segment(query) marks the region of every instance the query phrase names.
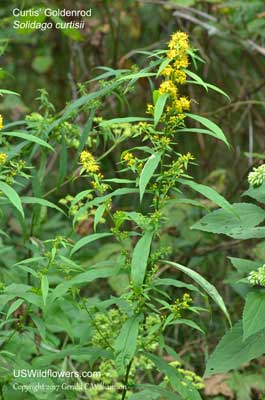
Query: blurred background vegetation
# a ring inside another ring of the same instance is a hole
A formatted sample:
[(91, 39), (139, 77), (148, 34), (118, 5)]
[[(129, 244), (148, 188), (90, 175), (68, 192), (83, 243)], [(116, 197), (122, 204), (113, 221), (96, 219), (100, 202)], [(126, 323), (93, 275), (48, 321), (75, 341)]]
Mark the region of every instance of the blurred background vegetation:
[[(206, 81), (217, 85), (228, 94), (231, 101), (213, 91), (205, 92), (199, 87), (189, 85), (188, 94), (193, 100), (193, 112), (206, 116), (221, 126), (232, 146), (228, 152), (222, 144), (199, 135), (183, 136), (179, 144), (180, 152), (190, 151), (194, 154), (199, 165), (192, 172), (196, 180), (211, 185), (231, 201), (235, 201), (246, 186), (246, 176), (253, 165), (258, 165), (265, 157), (264, 115), (265, 95), (265, 0), (233, 0), (229, 1), (215, 0), (90, 0), (41, 1), (24, 0), (20, 2), (1, 0), (0, 19), (1, 87), (19, 92), (21, 96), (20, 100), (10, 95), (1, 102), (0, 109), (6, 120), (13, 121), (24, 118), (25, 114), (38, 109), (38, 88), (45, 88), (49, 93), (50, 99), (59, 112), (67, 102), (78, 97), (78, 84), (88, 81), (100, 73), (99, 66), (118, 68), (135, 68), (146, 65), (146, 55), (138, 52), (165, 47), (170, 35), (177, 30), (183, 30), (189, 34), (192, 46), (198, 49), (205, 62), (197, 73)], [(230, 311), (235, 320), (241, 317), (242, 305), (239, 295), (235, 294), (229, 282), (234, 278), (227, 256), (255, 258), (264, 263), (265, 242), (236, 241), (223, 237), (190, 231), (189, 226), (200, 217), (200, 211), (187, 205), (169, 210), (172, 216), (170, 225), (161, 239), (176, 248), (176, 257), (184, 264), (197, 267), (222, 293)], [(79, 33), (71, 30), (61, 31), (53, 29), (45, 31), (13, 30), (12, 25), (13, 20), (12, 9), (19, 4), (19, 8), (50, 7), (72, 9), (85, 9), (92, 6), (92, 17), (85, 19), (85, 28)], [(227, 398), (243, 400), (260, 399), (265, 392), (262, 370), (265, 359), (251, 364), (238, 373), (232, 373), (227, 377), (211, 378), (206, 387), (205, 398), (220, 400)], [(193, 338), (189, 330), (189, 338), (178, 336), (176, 343), (182, 354), (187, 356), (191, 367), (203, 373), (204, 353), (211, 350), (224, 332), (225, 322), (219, 318), (212, 317), (210, 334), (200, 340)], [(109, 101), (103, 109), (103, 116), (110, 119), (116, 116), (143, 115), (150, 96), (148, 79), (142, 79), (130, 96), (129, 104)], [(207, 315), (204, 323), (209, 324)]]

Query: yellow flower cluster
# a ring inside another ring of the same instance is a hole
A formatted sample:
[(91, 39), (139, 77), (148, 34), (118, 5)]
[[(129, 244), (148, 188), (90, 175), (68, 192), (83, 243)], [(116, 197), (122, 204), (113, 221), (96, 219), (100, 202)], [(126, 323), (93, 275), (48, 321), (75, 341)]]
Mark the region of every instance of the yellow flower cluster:
[(122, 156), (122, 160), (129, 166), (131, 166), (129, 167), (135, 166), (136, 162), (136, 160), (132, 153), (128, 152), (125, 152)]
[(154, 110), (154, 106), (151, 104), (147, 104), (147, 108), (146, 113), (149, 114), (153, 114)]
[(163, 82), (162, 82), (159, 88), (159, 93), (161, 94), (165, 93), (169, 93), (173, 98), (176, 98), (177, 94), (177, 88), (175, 84), (171, 80), (167, 80)]
[(171, 310), (175, 315), (176, 318), (180, 318), (183, 310), (184, 310), (188, 309), (191, 305), (192, 301), (193, 301), (191, 297), (188, 293), (185, 293), (182, 298), (180, 301), (180, 299), (176, 299), (174, 304), (171, 306)]
[(185, 110), (189, 110), (190, 109), (190, 105), (191, 101), (186, 97), (184, 96), (177, 99), (175, 100), (173, 104), (174, 109), (179, 113), (181, 113)]
[[(171, 40), (168, 44), (167, 58), (168, 62), (161, 74), (166, 78), (160, 85), (158, 90), (160, 94), (168, 93), (170, 97), (167, 102), (167, 106), (161, 119), (161, 122), (165, 124), (169, 129), (170, 132), (175, 127), (183, 126), (183, 122), (185, 118), (184, 112), (190, 109), (191, 102), (186, 96), (179, 97), (178, 85), (185, 83), (187, 78), (185, 70), (188, 66), (189, 62), (188, 57), (189, 42), (187, 34), (183, 32), (176, 32), (171, 36)], [(154, 113), (151, 105), (149, 105), (147, 111), (150, 114)]]
[(3, 118), (1, 114), (0, 115), (0, 131), (3, 127)]
[(170, 42), (168, 44), (168, 48), (172, 50), (173, 49), (179, 48), (182, 49), (188, 49), (189, 45), (188, 40), (188, 36), (187, 34), (183, 32), (178, 31), (173, 34), (172, 34)]
[(0, 165), (4, 165), (6, 163), (7, 159), (8, 158), (6, 153), (0, 153)]
[(125, 162), (130, 169), (134, 172), (140, 173), (143, 167), (143, 162), (132, 154), (131, 152), (127, 151), (126, 151), (122, 153), (121, 157), (121, 161)]
[[(167, 56), (169, 62), (167, 66), (163, 70), (161, 74), (168, 78), (167, 85), (174, 86), (179, 83), (180, 84), (184, 84), (186, 81), (186, 73), (182, 69), (187, 68), (189, 63), (188, 58), (187, 51), (189, 48), (189, 43), (187, 34), (183, 32), (175, 32), (172, 36), (170, 41), (168, 45), (168, 49)], [(164, 81), (161, 85), (165, 85)], [(171, 90), (171, 95), (173, 92)]]
[(90, 152), (86, 151), (82, 151), (81, 155), (80, 156), (80, 161), (84, 168), (87, 173), (95, 173), (99, 171), (99, 167), (96, 162), (94, 157)]

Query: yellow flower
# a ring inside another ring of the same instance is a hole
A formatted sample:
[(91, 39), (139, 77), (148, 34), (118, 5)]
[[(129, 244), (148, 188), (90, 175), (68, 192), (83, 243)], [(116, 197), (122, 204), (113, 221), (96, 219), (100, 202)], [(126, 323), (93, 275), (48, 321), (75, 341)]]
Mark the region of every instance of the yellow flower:
[(161, 94), (165, 93), (169, 93), (171, 96), (176, 97), (177, 95), (177, 88), (171, 80), (167, 80), (167, 81), (162, 82), (159, 88), (159, 93)]
[(183, 296), (182, 300), (182, 304), (183, 308), (189, 308), (190, 306), (190, 302), (191, 304), (193, 300), (192, 300), (191, 296), (187, 293), (186, 292)]
[(80, 161), (87, 173), (94, 173), (98, 171), (99, 171), (99, 167), (96, 162), (95, 159), (92, 154), (87, 151), (82, 151), (81, 155), (80, 156)]
[(182, 113), (184, 109), (185, 110), (189, 110), (190, 108), (190, 100), (186, 97), (182, 97), (174, 101), (173, 107), (178, 113)]
[(129, 152), (125, 152), (122, 156), (122, 160), (126, 161), (127, 162), (134, 158), (132, 154)]
[(178, 59), (174, 61), (174, 67), (177, 69), (183, 68), (187, 68), (189, 64), (188, 60), (188, 56), (185, 54), (181, 54)]
[(136, 162), (136, 160), (132, 153), (128, 152), (124, 152), (126, 153), (122, 154), (122, 160), (126, 162), (128, 166), (133, 167), (131, 166), (135, 166)]
[(172, 59), (176, 58), (178, 54), (176, 50), (169, 50), (167, 53), (167, 58)]
[(4, 165), (6, 163), (7, 159), (8, 158), (6, 153), (0, 153), (0, 165)]
[(149, 114), (153, 114), (154, 108), (155, 107), (151, 104), (147, 104), (147, 109), (146, 113)]
[(187, 34), (183, 32), (178, 31), (173, 34), (172, 33), (171, 39), (168, 45), (169, 49), (175, 49), (176, 47), (181, 50), (185, 50), (189, 48), (189, 43), (188, 36)]
[(174, 74), (174, 79), (176, 83), (183, 84), (186, 82), (186, 73), (184, 71), (180, 70), (176, 70)]
[(168, 77), (174, 73), (174, 68), (170, 65), (167, 66), (163, 69), (162, 74), (163, 75)]
[(3, 118), (1, 114), (0, 115), (0, 131), (3, 127)]

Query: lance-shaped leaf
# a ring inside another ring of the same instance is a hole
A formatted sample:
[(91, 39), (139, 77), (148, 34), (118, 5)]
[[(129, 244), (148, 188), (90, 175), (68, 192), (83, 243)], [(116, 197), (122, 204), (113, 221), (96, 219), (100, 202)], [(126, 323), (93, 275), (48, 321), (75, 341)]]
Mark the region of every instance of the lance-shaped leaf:
[(48, 295), (49, 287), (49, 283), (47, 275), (42, 275), (41, 282), (41, 289), (43, 300), (44, 305), (46, 305), (46, 300)]
[(46, 142), (38, 137), (28, 133), (22, 132), (1, 132), (1, 135), (11, 136), (20, 138), (25, 140), (29, 142), (33, 142), (40, 145), (41, 146), (48, 148), (53, 151), (54, 151), (53, 147), (51, 146)]
[(71, 256), (81, 248), (90, 243), (102, 238), (107, 237), (113, 235), (110, 233), (100, 233), (96, 234), (92, 234), (83, 238), (76, 242), (71, 252)]
[(132, 283), (135, 288), (140, 288), (143, 283), (145, 276), (148, 259), (152, 242), (153, 232), (147, 231), (137, 243), (134, 249), (132, 257), (131, 274)]
[(22, 299), (18, 299), (13, 303), (12, 303), (8, 310), (6, 317), (6, 319), (8, 319), (12, 313), (16, 311), (22, 304), (25, 301)]
[(9, 200), (12, 205), (17, 209), (23, 218), (24, 218), (24, 213), (21, 201), (17, 193), (12, 187), (7, 184), (3, 182), (0, 182), (0, 189)]
[(221, 296), (218, 292), (216, 288), (211, 284), (203, 277), (195, 271), (178, 263), (173, 262), (169, 261), (163, 261), (166, 263), (181, 271), (187, 275), (194, 280), (197, 284), (203, 288), (205, 292), (209, 295), (220, 308), (221, 309), (228, 320), (231, 325), (231, 322), (230, 317), (224, 302)]
[(63, 210), (59, 207), (51, 202), (41, 198), (31, 197), (23, 196), (25, 197), (21, 197), (21, 199), (22, 203), (29, 204), (37, 204), (46, 207), (53, 208), (62, 213), (65, 214)]
[(206, 118), (201, 116), (189, 113), (186, 113), (187, 116), (197, 121), (201, 124), (208, 128), (209, 130), (213, 132), (213, 133), (217, 140), (218, 139), (224, 142), (228, 147), (230, 146), (224, 133), (220, 127), (213, 122)]
[(140, 199), (141, 202), (146, 188), (156, 169), (160, 161), (161, 157), (161, 153), (159, 152), (151, 155), (148, 159), (141, 173), (139, 181)]
[[(151, 359), (154, 363), (159, 371), (166, 375), (169, 381), (173, 388), (177, 391), (180, 396), (181, 400), (201, 400), (201, 396), (195, 387), (191, 385), (189, 380), (175, 368), (169, 365), (162, 357), (152, 354), (146, 353), (147, 357)], [(184, 386), (182, 382), (185, 382)], [(178, 399), (178, 397), (175, 398)]]
[(220, 207), (232, 213), (237, 215), (237, 214), (230, 203), (222, 196), (212, 188), (205, 185), (199, 184), (191, 180), (180, 178), (182, 179), (178, 179), (179, 182), (190, 187), (194, 190), (200, 193), (205, 197), (207, 198)]
[(158, 123), (161, 117), (167, 100), (169, 96), (169, 94), (168, 93), (164, 93), (160, 95), (159, 96), (155, 104), (154, 111), (154, 125), (156, 126)]
[(115, 342), (115, 353), (116, 357), (115, 361), (117, 369), (120, 374), (124, 374), (126, 368), (132, 359), (135, 353), (137, 344), (137, 340), (139, 328), (139, 324), (142, 318), (142, 314), (135, 316), (128, 319), (124, 324), (121, 329), (120, 333), (117, 338)]

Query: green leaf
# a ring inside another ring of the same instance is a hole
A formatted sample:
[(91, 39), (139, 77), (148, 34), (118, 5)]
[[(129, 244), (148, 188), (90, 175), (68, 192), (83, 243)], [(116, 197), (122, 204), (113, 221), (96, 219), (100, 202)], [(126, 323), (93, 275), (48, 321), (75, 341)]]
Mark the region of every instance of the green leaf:
[(250, 186), (250, 188), (241, 195), (243, 196), (247, 196), (252, 198), (256, 200), (261, 203), (265, 203), (265, 184), (264, 182), (261, 186), (257, 187)]
[[(115, 196), (120, 196), (130, 194), (138, 193), (140, 189), (126, 188), (120, 188), (113, 191), (113, 192), (106, 195), (100, 197), (96, 197), (92, 200), (86, 203), (86, 205), (80, 208), (78, 212), (76, 213), (74, 217), (73, 224), (74, 224), (78, 221), (78, 217), (84, 213), (87, 209), (88, 208), (93, 206), (97, 206)], [(83, 197), (85, 196), (84, 193), (87, 191), (83, 191), (76, 196), (74, 200), (75, 204), (77, 201), (77, 197), (80, 197), (82, 192), (83, 193)], [(88, 193), (92, 192), (91, 191), (90, 189), (87, 193)]]
[(160, 94), (155, 104), (154, 111), (154, 125), (155, 127), (158, 123), (163, 113), (164, 108), (166, 104), (167, 98), (168, 100), (169, 94), (167, 93), (163, 93), (161, 96)]
[(139, 71), (141, 72), (133, 73), (129, 74), (121, 77), (121, 78), (118, 79), (118, 83), (119, 81), (128, 80), (133, 80), (131, 79), (137, 80), (141, 78), (149, 77), (157, 75), (154, 73), (149, 72), (145, 72)]
[(20, 96), (21, 95), (16, 92), (4, 89), (0, 89), (0, 95), (5, 94)]
[(213, 122), (206, 118), (201, 116), (189, 113), (186, 113), (187, 116), (197, 121), (208, 128), (209, 130), (213, 132), (213, 133), (217, 140), (218, 139), (222, 141), (229, 147), (231, 147), (230, 146), (223, 131), (222, 131), (220, 127)]
[(179, 198), (173, 198), (172, 200), (168, 200), (168, 204), (182, 204), (189, 205), (197, 207), (203, 208), (209, 211), (209, 208), (204, 204), (203, 203), (196, 200), (181, 197)]
[(206, 83), (195, 73), (186, 69), (183, 69), (184, 72), (193, 79), (194, 79), (194, 80), (197, 84), (202, 86), (204, 87), (206, 91), (208, 91)]
[(9, 136), (13, 137), (17, 137), (25, 140), (29, 142), (33, 142), (42, 146), (48, 148), (53, 151), (54, 151), (53, 147), (43, 140), (37, 137), (27, 133), (21, 132), (1, 132), (1, 135)]
[(253, 270), (256, 269), (261, 266), (261, 263), (259, 262), (248, 259), (244, 259), (232, 257), (228, 257), (233, 266), (236, 268), (239, 273), (247, 274)]
[(191, 229), (197, 229), (203, 231), (215, 233), (221, 233), (226, 235), (231, 236), (235, 230), (244, 232), (245, 230), (261, 223), (265, 218), (265, 211), (261, 208), (253, 204), (247, 203), (236, 203), (231, 206), (235, 210), (235, 214), (239, 216), (239, 219), (229, 211), (222, 209), (216, 210), (210, 213), (205, 216), (199, 221), (192, 226)]
[(67, 144), (65, 140), (65, 136), (62, 130), (62, 139), (60, 152), (59, 159), (59, 171), (57, 181), (57, 185), (60, 186), (60, 185), (63, 181), (65, 178), (67, 174), (68, 164), (68, 155)]
[(132, 123), (134, 122), (147, 121), (151, 121), (151, 118), (139, 117), (125, 117), (121, 118), (117, 118), (103, 121), (98, 125), (102, 127), (110, 126), (114, 124)]
[(166, 263), (174, 267), (183, 272), (195, 281), (198, 285), (202, 287), (205, 291), (213, 300), (219, 307), (222, 311), (228, 320), (231, 325), (231, 322), (230, 317), (224, 302), (222, 298), (214, 286), (211, 284), (203, 277), (195, 271), (189, 268), (177, 263), (169, 261), (163, 261)]
[(8, 310), (6, 317), (6, 319), (8, 319), (12, 313), (16, 311), (21, 305), (24, 301), (23, 299), (18, 299), (13, 303), (12, 303)]
[(116, 81), (101, 89), (83, 96), (78, 99), (74, 101), (69, 105), (66, 108), (63, 112), (63, 115), (52, 123), (53, 124), (50, 124), (46, 132), (47, 135), (49, 133), (62, 122), (68, 119), (68, 118), (72, 113), (80, 108), (86, 104), (86, 105), (93, 100), (108, 94), (111, 91), (120, 86), (119, 82)]
[(139, 324), (142, 319), (142, 314), (129, 318), (122, 327), (118, 336), (116, 339), (114, 347), (115, 349), (115, 363), (118, 371), (121, 375), (125, 373), (126, 368), (132, 359), (135, 353), (136, 349), (139, 328)]
[(112, 236), (112, 234), (110, 233), (99, 233), (97, 234), (92, 234), (83, 238), (76, 242), (71, 252), (71, 256), (81, 248), (88, 244), (97, 240), (105, 237)]
[(21, 199), (22, 203), (29, 204), (37, 204), (46, 207), (53, 208), (62, 213), (65, 215), (64, 211), (56, 205), (52, 203), (51, 202), (41, 198), (33, 197), (29, 197), (23, 196), (25, 197), (21, 197)]
[(248, 239), (261, 238), (265, 238), (265, 227), (252, 227), (254, 228), (245, 229), (245, 230), (240, 228), (235, 230), (229, 234), (229, 236), (235, 239), (244, 240)]
[(83, 356), (87, 356), (87, 362), (92, 358), (94, 360), (102, 357), (107, 358), (111, 358), (111, 353), (103, 349), (91, 347), (69, 346), (67, 348), (51, 354), (47, 354), (43, 356), (37, 357), (34, 359), (32, 364), (35, 368), (50, 365), (54, 361), (63, 359), (68, 356), (72, 357)]
[(17, 209), (23, 218), (24, 218), (24, 213), (21, 201), (17, 193), (12, 187), (5, 183), (0, 181), (0, 189), (9, 200), (13, 206)]
[(178, 133), (186, 132), (189, 133), (196, 133), (209, 135), (215, 138), (216, 139), (220, 139), (218, 138), (217, 138), (215, 133), (213, 131), (199, 128), (182, 128), (177, 130)]
[(87, 195), (89, 195), (92, 191), (91, 189), (87, 189), (87, 190), (82, 191), (77, 194), (74, 198), (71, 203), (71, 205), (75, 205), (76, 204), (80, 201), (85, 197), (87, 197)]
[(49, 283), (47, 275), (42, 275), (41, 280), (41, 289), (43, 300), (44, 305), (46, 305), (46, 300), (48, 295), (49, 287)]
[(147, 231), (137, 243), (134, 249), (132, 257), (131, 274), (132, 283), (135, 288), (140, 288), (143, 283), (145, 276), (147, 264), (151, 246), (153, 236), (153, 232)]
[(161, 157), (161, 153), (159, 152), (151, 155), (148, 159), (141, 173), (139, 181), (140, 199), (141, 202), (146, 188), (156, 169), (160, 161)]
[(226, 93), (221, 89), (220, 88), (215, 86), (215, 85), (208, 83), (205, 82), (205, 83), (207, 87), (208, 88), (209, 88), (221, 94), (227, 98), (229, 100), (231, 100), (228, 94)]
[(165, 58), (160, 65), (160, 66), (156, 75), (156, 79), (168, 65), (171, 61), (169, 58)]
[(133, 385), (134, 390), (135, 389), (144, 389), (143, 391), (136, 393), (132, 394), (129, 398), (129, 400), (154, 400), (158, 399), (173, 400), (181, 400), (181, 397), (180, 397), (164, 388), (156, 385), (147, 384), (143, 384), (141, 385)]
[(243, 335), (244, 341), (250, 336), (255, 334), (260, 331), (265, 329), (265, 293), (264, 289), (257, 289), (252, 291), (247, 294), (246, 301), (243, 312)]
[(93, 108), (90, 112), (89, 118), (88, 119), (85, 125), (81, 136), (79, 145), (78, 149), (78, 153), (82, 153), (81, 152), (84, 148), (87, 142), (88, 137), (92, 127), (93, 123), (94, 115), (95, 117), (96, 108)]
[(192, 291), (197, 291), (198, 293), (198, 290), (194, 285), (190, 284), (188, 284), (184, 282), (169, 278), (165, 278), (161, 279), (160, 278), (156, 278), (153, 282), (154, 287), (155, 286), (159, 286), (163, 285), (168, 286), (173, 286), (179, 288), (185, 288)]
[(199, 331), (204, 334), (206, 334), (205, 333), (198, 324), (191, 320), (185, 319), (181, 319), (181, 318), (166, 324), (169, 325), (174, 325), (183, 324), (188, 326)]
[(226, 210), (231, 213), (235, 214), (235, 212), (232, 206), (226, 199), (213, 189), (212, 188), (205, 185), (199, 184), (193, 181), (181, 178), (182, 179), (178, 179), (179, 182), (190, 187), (194, 190), (200, 193), (205, 197), (207, 198), (220, 207)]
[(262, 331), (250, 337), (244, 341), (243, 338), (243, 331), (242, 322), (240, 321), (227, 332), (221, 340), (208, 360), (206, 367), (205, 376), (227, 372), (233, 369), (238, 368), (243, 365), (243, 364), (261, 356), (265, 351), (265, 331)]
[[(180, 394), (180, 398), (184, 400), (201, 400), (201, 397), (199, 393), (186, 377), (182, 374), (175, 368), (171, 366), (161, 357), (157, 356), (153, 354), (147, 353), (146, 355), (152, 360), (160, 372), (161, 372), (167, 376), (173, 388)], [(182, 383), (183, 382), (187, 385), (183, 385)]]
[(83, 283), (87, 283), (100, 278), (109, 278), (117, 273), (113, 266), (113, 261), (109, 262), (104, 262), (104, 266), (101, 267), (96, 265), (92, 268), (85, 272), (78, 274), (70, 280), (60, 283), (53, 291), (51, 297), (53, 302), (57, 298), (63, 296), (67, 292), (69, 288)]
[(31, 314), (31, 318), (34, 323), (35, 324), (37, 328), (39, 333), (43, 340), (46, 340), (46, 329), (45, 324), (37, 315)]
[(101, 219), (104, 213), (106, 208), (106, 204), (101, 204), (103, 205), (100, 205), (97, 209), (95, 213), (94, 220), (94, 231), (96, 231), (97, 226)]

